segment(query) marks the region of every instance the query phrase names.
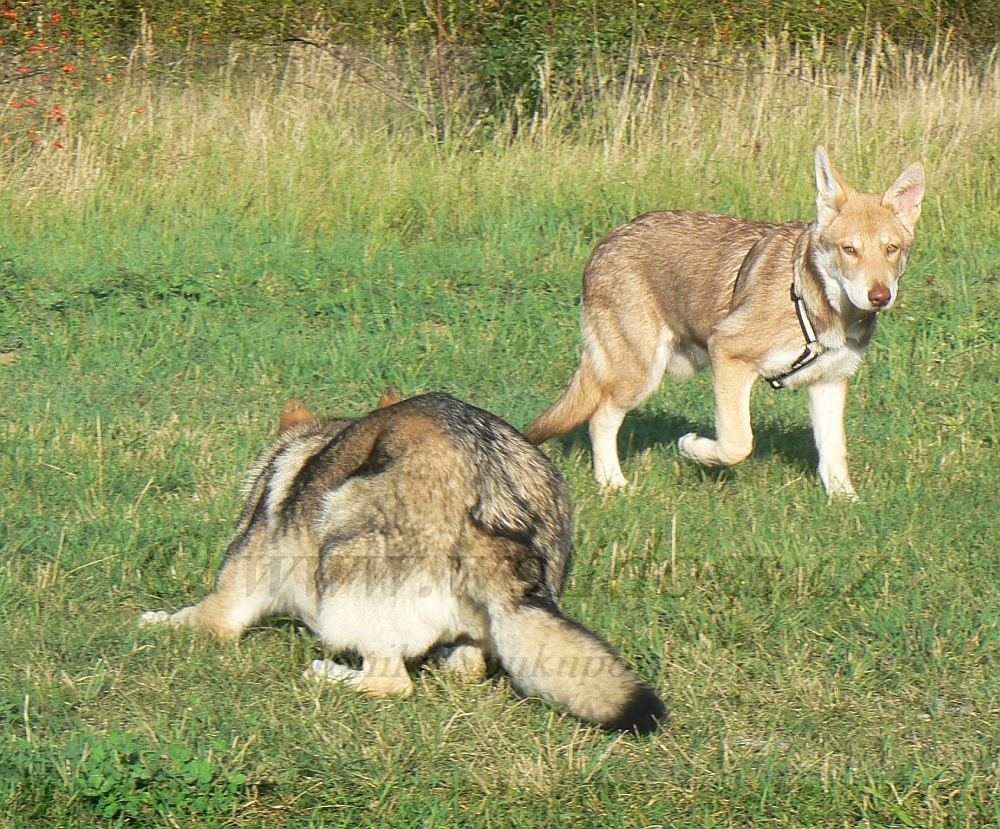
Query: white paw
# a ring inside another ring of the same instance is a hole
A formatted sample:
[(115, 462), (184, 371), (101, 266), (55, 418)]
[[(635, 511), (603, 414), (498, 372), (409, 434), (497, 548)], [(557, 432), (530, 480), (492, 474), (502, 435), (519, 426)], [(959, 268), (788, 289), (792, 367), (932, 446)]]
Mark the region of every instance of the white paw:
[(598, 461), (595, 465), (595, 477), (600, 486), (610, 488), (624, 488), (629, 485), (628, 481), (623, 474), (620, 468), (615, 463), (614, 467), (602, 465)]
[(343, 682), (354, 683), (359, 682), (361, 675), (361, 671), (351, 669), (332, 660), (314, 660), (309, 667), (303, 672), (303, 679), (325, 680), (332, 683), (339, 683)]
[(170, 612), (159, 610), (161, 611), (148, 611), (141, 614), (138, 621), (139, 626), (144, 626), (165, 624), (170, 622), (171, 616)]
[(679, 438), (677, 442), (678, 448), (681, 455), (690, 460), (696, 461), (700, 460), (694, 451), (694, 444), (698, 437), (697, 433), (687, 433)]
[(621, 489), (629, 487), (629, 482), (621, 472), (616, 472), (606, 480), (601, 482), (602, 486), (613, 489)]
[(860, 501), (845, 469), (843, 473), (837, 474), (821, 467), (819, 471), (820, 476), (828, 495), (828, 501), (847, 499), (855, 503)]
[(859, 503), (860, 499), (852, 487), (840, 485), (827, 488), (828, 498), (828, 503), (837, 500), (847, 500), (853, 503)]

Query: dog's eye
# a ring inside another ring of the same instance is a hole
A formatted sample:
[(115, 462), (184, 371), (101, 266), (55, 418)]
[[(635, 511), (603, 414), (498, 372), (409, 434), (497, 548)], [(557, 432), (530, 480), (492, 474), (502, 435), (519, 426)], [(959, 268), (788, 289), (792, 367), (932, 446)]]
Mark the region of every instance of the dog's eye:
[(846, 254), (852, 256), (856, 255), (856, 250), (854, 246), (845, 243), (842, 247), (842, 251)]
[(895, 244), (890, 244), (886, 246), (886, 253), (890, 255), (895, 253), (899, 250), (899, 246)]

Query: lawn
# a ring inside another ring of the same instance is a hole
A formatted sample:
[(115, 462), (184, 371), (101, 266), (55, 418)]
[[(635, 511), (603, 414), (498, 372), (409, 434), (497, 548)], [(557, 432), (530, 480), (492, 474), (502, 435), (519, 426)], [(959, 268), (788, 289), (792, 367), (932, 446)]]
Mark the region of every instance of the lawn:
[[(84, 87), (60, 103), (69, 117), (37, 145), (18, 138), (0, 157), (0, 825), (341, 826), (986, 826), (1000, 823), (1000, 316), (1000, 68), (968, 56), (907, 52), (881, 42), (861, 52), (709, 51), (650, 56), (579, 86), (554, 84), (538, 115), (434, 136), (413, 109), (360, 82), (322, 52), (294, 49), (286, 61), (252, 52), (199, 79), (177, 67), (134, 73), (100, 96)], [(674, 716), (655, 738), (604, 734), (511, 689), (501, 676), (466, 685), (429, 664), (415, 673), (417, 692), (407, 701), (375, 701), (301, 679), (302, 669), (323, 650), (303, 626), (284, 618), (254, 628), (238, 646), (136, 625), (142, 610), (187, 606), (209, 590), (240, 506), (240, 480), (274, 433), (282, 402), (292, 395), (333, 416), (367, 412), (389, 382), (406, 395), (445, 389), (524, 428), (563, 390), (577, 364), (579, 279), (592, 246), (611, 228), (650, 208), (693, 208), (781, 221), (814, 216), (813, 152), (818, 142), (859, 189), (884, 189), (909, 160), (924, 159), (930, 183), (910, 268), (853, 384), (847, 415), (850, 466), (861, 503), (828, 502), (818, 479), (804, 394), (758, 386), (753, 403), (757, 450), (737, 469), (707, 472), (679, 458), (673, 441), (687, 430), (712, 430), (710, 376), (670, 383), (627, 419), (621, 438), (628, 492), (603, 492), (593, 480), (583, 431), (545, 447), (569, 482), (576, 508), (576, 559), (563, 600), (567, 612), (608, 638), (663, 696)], [(17, 135), (9, 108), (0, 121), (4, 134)]]

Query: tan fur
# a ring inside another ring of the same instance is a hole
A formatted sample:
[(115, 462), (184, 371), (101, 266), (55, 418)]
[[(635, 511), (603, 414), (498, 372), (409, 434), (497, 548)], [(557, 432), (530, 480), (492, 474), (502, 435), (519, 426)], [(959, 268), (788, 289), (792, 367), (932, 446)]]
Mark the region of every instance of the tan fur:
[(414, 689), (406, 664), (443, 649), (445, 666), (467, 675), (481, 675), (488, 659), (497, 659), (521, 690), (567, 707), (573, 714), (607, 728), (648, 732), (667, 716), (662, 702), (606, 643), (562, 614), (557, 604), (572, 552), (571, 504), (565, 483), (550, 461), (508, 424), (483, 411), (441, 393), (389, 404), (356, 421), (300, 422), (286, 430), (258, 460), (245, 487), (247, 499), (212, 593), (199, 603), (172, 614), (156, 610), (143, 615), (142, 622), (192, 626), (223, 639), (235, 639), (259, 619), (278, 614), (293, 614), (304, 621), (333, 653), (357, 652), (364, 662), (359, 672), (331, 660), (315, 660), (307, 675), (347, 684), (374, 696), (408, 696)]
[[(601, 483), (620, 487), (627, 483), (619, 464), (616, 441), (624, 416), (656, 390), (664, 373), (687, 377), (711, 364), (716, 405), (716, 440), (688, 434), (679, 439), (680, 453), (705, 465), (735, 464), (747, 457), (754, 447), (749, 408), (751, 390), (757, 377), (782, 378), (787, 387), (808, 386), (814, 433), (820, 457), (819, 473), (829, 494), (855, 495), (847, 468), (843, 421), (847, 386), (873, 333), (878, 311), (892, 307), (911, 247), (924, 191), (924, 170), (919, 163), (909, 166), (882, 196), (858, 193), (832, 166), (822, 147), (816, 148), (817, 221), (779, 225), (732, 217), (684, 211), (648, 212), (609, 234), (595, 249), (585, 271), (581, 322), (584, 344), (580, 366), (564, 395), (525, 432), (537, 444), (589, 420), (596, 476)], [(793, 285), (818, 336), (819, 358), (791, 374), (787, 373), (806, 344), (791, 295)]]
[(279, 434), (283, 434), (289, 431), (298, 425), (316, 422), (316, 418), (308, 407), (299, 399), (295, 398), (291, 398), (284, 404), (279, 421)]
[(386, 408), (401, 402), (401, 397), (399, 391), (393, 386), (391, 385), (386, 387), (378, 404), (377, 408), (380, 409)]

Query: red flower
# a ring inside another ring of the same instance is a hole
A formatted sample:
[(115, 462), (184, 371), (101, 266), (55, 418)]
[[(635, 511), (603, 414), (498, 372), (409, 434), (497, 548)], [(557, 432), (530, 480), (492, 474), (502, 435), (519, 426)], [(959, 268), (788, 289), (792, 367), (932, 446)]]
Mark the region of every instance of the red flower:
[(22, 106), (20, 102), (16, 100), (11, 100), (9, 105), (13, 108), (19, 108)]
[(25, 99), (25, 103), (32, 106), (37, 104), (37, 100), (33, 97), (30, 97), (30, 96)]
[(76, 69), (75, 65), (71, 64), (63, 65), (62, 70), (67, 73), (75, 73)]
[(53, 22), (57, 24), (61, 22), (61, 14), (59, 13), (53, 13), (52, 18)]
[(74, 9), (75, 10), (71, 10), (71, 14), (72, 16), (77, 17), (79, 16), (79, 11)]
[(145, 109), (144, 107), (139, 107), (134, 111), (139, 114), (140, 114), (144, 113)]
[(64, 146), (61, 141), (56, 141), (54, 145), (56, 149), (62, 149), (65, 147)]
[(21, 67), (19, 71), (23, 74), (27, 74), (31, 71), (29, 67)]

